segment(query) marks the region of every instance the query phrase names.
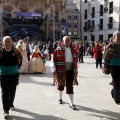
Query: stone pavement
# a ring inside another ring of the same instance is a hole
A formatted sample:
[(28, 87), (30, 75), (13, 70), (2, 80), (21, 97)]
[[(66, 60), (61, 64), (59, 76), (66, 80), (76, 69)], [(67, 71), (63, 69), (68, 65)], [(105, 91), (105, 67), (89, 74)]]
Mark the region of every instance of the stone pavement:
[[(16, 110), (14, 111), (10, 111), (10, 118), (7, 120), (120, 120), (120, 108), (116, 105), (111, 97), (110, 92), (112, 86), (108, 85), (111, 80), (111, 79), (110, 75), (104, 75), (101, 71), (100, 69), (95, 69), (95, 61), (94, 59), (89, 57), (85, 57), (84, 60), (85, 63), (79, 63), (79, 72), (78, 76), (79, 86), (75, 86), (74, 89), (75, 92), (74, 97), (74, 102), (77, 106), (77, 110), (75, 111), (69, 108), (68, 103), (69, 100), (67, 95), (66, 95), (64, 90), (63, 99), (64, 103), (63, 105), (59, 105), (57, 99), (58, 96), (56, 86), (52, 86), (53, 79), (52, 76), (49, 65), (50, 63), (48, 60), (46, 65), (47, 69), (46, 73), (42, 74), (28, 74), (20, 75), (20, 84), (17, 88), (16, 98), (15, 101), (14, 106), (15, 104)], [(0, 120), (3, 120), (3, 115), (1, 101), (0, 102)]]

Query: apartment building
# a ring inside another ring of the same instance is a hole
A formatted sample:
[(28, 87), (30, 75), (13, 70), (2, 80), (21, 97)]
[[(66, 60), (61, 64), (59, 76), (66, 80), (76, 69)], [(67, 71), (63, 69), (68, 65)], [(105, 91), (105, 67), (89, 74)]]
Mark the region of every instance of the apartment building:
[(80, 20), (79, 20), (80, 18), (80, 14), (79, 10), (76, 5), (73, 1), (74, 0), (67, 0), (66, 5), (66, 18), (68, 25), (68, 34), (71, 38), (76, 39), (80, 39)]
[(81, 21), (82, 39), (84, 40), (91, 41), (107, 41), (112, 36), (113, 32), (119, 29), (120, 13), (120, 1), (118, 0), (76, 0), (77, 6), (80, 10), (81, 9)]

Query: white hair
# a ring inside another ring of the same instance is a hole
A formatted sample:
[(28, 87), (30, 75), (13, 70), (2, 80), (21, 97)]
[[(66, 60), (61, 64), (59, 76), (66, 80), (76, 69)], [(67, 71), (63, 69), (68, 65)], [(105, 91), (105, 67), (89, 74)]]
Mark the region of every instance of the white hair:
[(6, 39), (11, 39), (12, 42), (12, 38), (10, 36), (6, 36), (4, 37), (3, 38), (3, 43), (5, 43)]
[[(65, 42), (66, 39), (71, 37), (67, 36), (64, 36), (63, 38), (63, 42)], [(71, 40), (70, 39), (70, 41), (71, 41)]]

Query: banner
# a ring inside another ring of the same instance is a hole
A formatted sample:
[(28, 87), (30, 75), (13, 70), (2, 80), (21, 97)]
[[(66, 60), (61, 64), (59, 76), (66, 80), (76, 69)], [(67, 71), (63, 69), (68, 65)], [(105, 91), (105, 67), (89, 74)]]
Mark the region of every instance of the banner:
[(22, 17), (42, 17), (42, 13), (38, 12), (14, 12), (15, 15)]
[(66, 35), (68, 35), (68, 27), (70, 25), (66, 22), (62, 22), (61, 25), (61, 33), (62, 37)]
[(22, 37), (22, 38), (27, 36), (32, 37), (40, 36), (39, 35), (39, 27), (37, 26), (31, 26), (33, 27), (29, 26), (9, 26), (9, 32), (11, 36), (15, 38), (18, 37)]

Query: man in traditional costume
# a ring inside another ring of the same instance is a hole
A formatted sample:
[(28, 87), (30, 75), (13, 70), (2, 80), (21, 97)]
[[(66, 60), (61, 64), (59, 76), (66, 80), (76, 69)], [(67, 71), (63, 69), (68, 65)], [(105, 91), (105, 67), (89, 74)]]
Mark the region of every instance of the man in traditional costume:
[(59, 95), (58, 94), (59, 98), (59, 104), (62, 104), (63, 103), (62, 99), (63, 89), (64, 91), (64, 86), (66, 86), (66, 94), (68, 94), (70, 100), (69, 104), (70, 108), (72, 108), (74, 111), (76, 108), (76, 107), (73, 102), (73, 93), (74, 95), (73, 88), (73, 84), (74, 84), (78, 85), (77, 78), (78, 71), (77, 70), (77, 61), (78, 63), (77, 50), (73, 47), (71, 45), (71, 41), (69, 36), (65, 36), (64, 38), (63, 36), (63, 44), (62, 46), (58, 46), (53, 54), (53, 57), (51, 61), (51, 69), (54, 76), (54, 83), (56, 82), (58, 83), (58, 87), (57, 88), (59, 92), (58, 91)]
[(0, 49), (0, 80), (2, 92), (2, 101), (4, 113), (4, 118), (6, 119), (9, 115), (9, 111), (10, 109), (13, 110), (15, 109), (13, 104), (15, 96), (16, 91), (16, 87), (18, 83), (19, 75), (19, 74), (18, 70), (20, 66), (22, 63), (22, 57), (21, 53), (17, 49), (12, 46), (12, 40), (10, 36), (5, 36), (3, 39), (3, 41), (4, 47)]

